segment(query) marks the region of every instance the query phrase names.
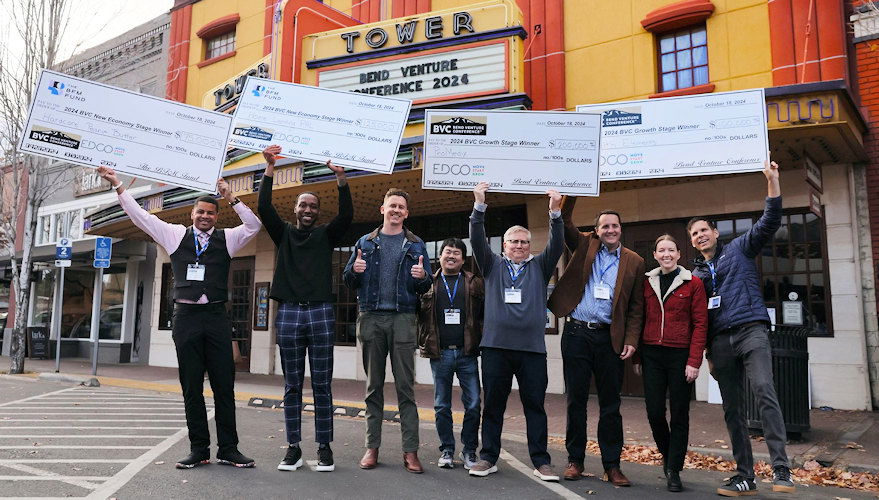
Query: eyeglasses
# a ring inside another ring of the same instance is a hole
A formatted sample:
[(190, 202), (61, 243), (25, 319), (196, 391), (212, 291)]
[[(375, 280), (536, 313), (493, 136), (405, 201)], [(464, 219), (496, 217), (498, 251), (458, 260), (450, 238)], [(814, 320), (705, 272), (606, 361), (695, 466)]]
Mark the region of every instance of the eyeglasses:
[(522, 240), (515, 239), (511, 240), (506, 240), (507, 242), (512, 244), (515, 245), (520, 245), (524, 246), (530, 244), (530, 240)]

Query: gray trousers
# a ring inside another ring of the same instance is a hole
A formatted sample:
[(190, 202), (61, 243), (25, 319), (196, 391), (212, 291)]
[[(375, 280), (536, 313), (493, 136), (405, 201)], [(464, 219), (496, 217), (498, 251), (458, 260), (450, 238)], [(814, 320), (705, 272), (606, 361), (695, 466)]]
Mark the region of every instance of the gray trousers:
[(723, 401), (724, 416), (737, 466), (737, 473), (752, 480), (755, 476), (753, 454), (746, 421), (745, 408), (744, 375), (748, 377), (758, 405), (765, 439), (773, 466), (783, 465), (790, 468), (785, 449), (786, 431), (773, 380), (771, 349), (768, 337), (768, 326), (760, 321), (740, 326), (718, 335), (712, 340), (708, 358), (712, 364), (711, 374), (718, 382)]
[(419, 447), (419, 418), (414, 392), (416, 335), (415, 313), (379, 312), (361, 312), (357, 320), (357, 338), (361, 345), (363, 365), (367, 376), (365, 397), (366, 411), (366, 426), (367, 430), (365, 444), (366, 448), (380, 448), (384, 406), (384, 389), (386, 360), (389, 354), (396, 387), (402, 435), (402, 452), (416, 452)]

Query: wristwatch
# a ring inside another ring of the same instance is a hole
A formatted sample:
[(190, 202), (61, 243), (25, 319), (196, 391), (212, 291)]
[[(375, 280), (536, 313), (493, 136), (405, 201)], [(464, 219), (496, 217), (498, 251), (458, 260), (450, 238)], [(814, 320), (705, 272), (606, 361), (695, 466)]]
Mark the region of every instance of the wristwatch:
[(236, 197), (233, 201), (229, 202), (230, 207), (231, 206), (234, 206), (239, 203), (240, 203), (241, 200), (240, 199)]

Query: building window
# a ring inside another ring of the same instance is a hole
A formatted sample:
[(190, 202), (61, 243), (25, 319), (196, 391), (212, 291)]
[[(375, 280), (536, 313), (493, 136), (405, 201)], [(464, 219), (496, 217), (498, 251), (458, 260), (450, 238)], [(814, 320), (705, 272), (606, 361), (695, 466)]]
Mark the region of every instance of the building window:
[(708, 65), (707, 39), (705, 25), (658, 35), (660, 84), (660, 91), (665, 92), (708, 84), (709, 80)]
[[(796, 300), (803, 303), (806, 326), (812, 328), (814, 336), (832, 336), (831, 303), (826, 261), (825, 228), (822, 220), (809, 211), (789, 211), (783, 216), (781, 228), (777, 231), (773, 240), (765, 246), (757, 260), (761, 273), (764, 299), (767, 308), (774, 308), (776, 312), (776, 324), (783, 325), (782, 302), (791, 300), (791, 294), (796, 293)], [(717, 221), (717, 228), (720, 233), (719, 241), (726, 243), (746, 232), (761, 215)]]
[(206, 41), (206, 49), (205, 60), (209, 60), (226, 54), (235, 50), (235, 32), (231, 31), (211, 38)]

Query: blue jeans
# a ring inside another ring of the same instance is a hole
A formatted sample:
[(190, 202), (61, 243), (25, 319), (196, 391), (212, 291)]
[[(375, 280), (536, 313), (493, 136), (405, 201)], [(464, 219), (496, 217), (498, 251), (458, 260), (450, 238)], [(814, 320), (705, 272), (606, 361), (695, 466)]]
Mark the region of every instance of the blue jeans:
[(481, 401), (477, 357), (473, 356), (464, 356), (462, 350), (443, 349), (439, 358), (430, 360), (435, 388), (435, 422), (441, 444), (439, 450), (454, 452), (455, 444), (452, 415), (452, 389), (453, 375), (457, 375), (462, 392), (461, 400), (465, 408), (461, 437), (464, 452), (475, 452), (477, 448)]

